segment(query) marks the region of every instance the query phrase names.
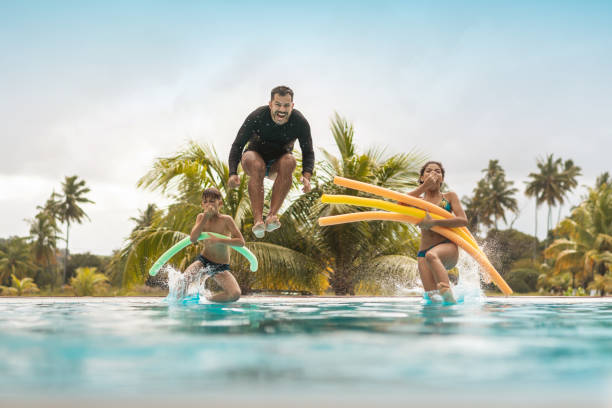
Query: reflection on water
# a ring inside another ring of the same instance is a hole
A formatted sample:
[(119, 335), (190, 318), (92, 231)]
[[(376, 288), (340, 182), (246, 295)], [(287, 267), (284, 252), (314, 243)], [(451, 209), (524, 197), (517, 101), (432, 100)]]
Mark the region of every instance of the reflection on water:
[(593, 299), (577, 301), (558, 299), (466, 299), (464, 304), (453, 306), (425, 305), (417, 298), (261, 298), (253, 297), (230, 304), (211, 304), (171, 305), (157, 298), (63, 299), (0, 299), (0, 394), (17, 395), (27, 392), (102, 395), (108, 389), (128, 395), (145, 388), (154, 393), (177, 392), (191, 393), (222, 392), (244, 387), (272, 386), (277, 393), (310, 393), (314, 388), (342, 394), (358, 389), (397, 395), (429, 396), (443, 383), (445, 390), (455, 393), (475, 393), (494, 396), (502, 392), (519, 392), (549, 396), (570, 395), (597, 402), (606, 399), (605, 391), (612, 383), (612, 301)]

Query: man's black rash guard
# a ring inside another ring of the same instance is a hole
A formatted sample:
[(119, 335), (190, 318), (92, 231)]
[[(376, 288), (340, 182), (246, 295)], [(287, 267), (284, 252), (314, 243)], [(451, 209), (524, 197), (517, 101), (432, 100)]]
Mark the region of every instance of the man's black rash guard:
[(298, 110), (293, 109), (287, 123), (279, 125), (272, 120), (270, 107), (266, 105), (256, 109), (244, 121), (231, 148), (228, 162), (230, 175), (237, 174), (237, 166), (241, 159), (244, 147), (248, 141), (247, 151), (254, 151), (260, 154), (265, 162), (278, 159), (285, 154), (293, 151), (295, 140), (299, 141), (302, 154), (302, 173), (308, 173), (312, 174), (314, 166), (314, 155), (310, 127), (304, 116)]

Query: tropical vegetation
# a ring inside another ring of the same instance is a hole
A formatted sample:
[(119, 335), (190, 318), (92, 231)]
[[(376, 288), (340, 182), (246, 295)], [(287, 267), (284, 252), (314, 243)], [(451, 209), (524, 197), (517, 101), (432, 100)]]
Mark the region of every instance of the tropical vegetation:
[[(397, 294), (398, 288), (415, 286), (418, 282), (415, 259), (420, 234), (413, 225), (385, 222), (372, 222), (320, 227), (317, 221), (320, 217), (364, 209), (320, 203), (322, 194), (369, 195), (336, 186), (332, 179), (338, 175), (401, 191), (416, 187), (417, 172), (425, 157), (417, 152), (390, 155), (380, 149), (359, 150), (355, 141), (355, 130), (347, 120), (336, 114), (330, 123), (336, 151), (321, 150), (312, 180), (312, 191), (306, 194), (300, 192), (298, 165), (292, 189), (279, 216), (284, 227), (257, 241), (251, 233), (253, 223), (245, 175), (240, 172), (241, 184), (235, 189), (228, 188), (228, 167), (212, 146), (190, 142), (175, 154), (156, 160), (149, 171), (139, 180), (138, 187), (162, 193), (172, 204), (162, 209), (152, 202), (130, 220), (134, 226), (121, 248), (105, 257), (88, 253), (69, 254), (70, 227), (89, 219), (83, 206), (93, 202), (88, 197), (90, 190), (84, 181), (75, 176), (65, 177), (58, 194), (54, 191), (29, 222), (29, 236), (0, 238), (0, 293), (4, 295), (105, 295), (164, 294), (166, 278), (162, 272), (155, 278), (148, 277), (148, 269), (161, 253), (188, 235), (200, 208), (201, 190), (211, 186), (219, 189), (223, 197), (222, 212), (232, 216), (246, 240), (246, 244), (260, 260), (260, 269), (255, 273), (250, 272), (246, 261), (232, 252), (231, 266), (243, 292), (270, 291), (347, 295), (358, 294)], [(548, 155), (537, 160), (538, 171), (530, 173), (525, 192), (536, 204), (535, 237), (512, 229), (519, 212), (516, 198), (517, 190), (498, 160), (490, 160), (470, 197), (463, 198), (471, 229), (500, 273), (517, 293), (535, 292), (561, 294), (612, 294), (612, 180), (608, 172), (602, 174), (566, 219), (560, 220), (561, 210), (582, 171), (571, 161)], [(537, 210), (544, 203), (548, 206), (548, 240), (537, 240)], [(175, 267), (183, 271), (197, 254), (198, 247), (190, 246), (170, 260)], [(559, 211), (556, 225), (552, 216), (555, 206)], [(267, 203), (272, 183), (266, 182)], [(498, 229), (502, 221), (508, 229)]]
[[(606, 181), (599, 183), (605, 177), (598, 180), (598, 185), (589, 189), (588, 194), (580, 205), (573, 209), (570, 216), (562, 221), (555, 231), (556, 239), (545, 249), (544, 254), (548, 260), (552, 262), (552, 266), (543, 278), (543, 283), (552, 276), (567, 275), (571, 276), (571, 288), (591, 286), (595, 289), (607, 293), (612, 263), (612, 185)], [(547, 287), (544, 283), (541, 287)], [(590, 284), (597, 279), (596, 283)]]

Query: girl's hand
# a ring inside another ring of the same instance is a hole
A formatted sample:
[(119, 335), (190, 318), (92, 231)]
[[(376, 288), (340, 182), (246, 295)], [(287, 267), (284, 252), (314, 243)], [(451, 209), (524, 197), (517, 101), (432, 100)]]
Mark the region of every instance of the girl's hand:
[(439, 186), (439, 184), (438, 177), (434, 174), (430, 174), (426, 176), (424, 180), (423, 187), (428, 190)]
[(426, 215), (425, 216), (417, 225), (419, 227), (424, 230), (428, 230), (432, 228), (431, 227), (435, 226), (435, 220), (430, 216), (429, 212), (426, 211)]

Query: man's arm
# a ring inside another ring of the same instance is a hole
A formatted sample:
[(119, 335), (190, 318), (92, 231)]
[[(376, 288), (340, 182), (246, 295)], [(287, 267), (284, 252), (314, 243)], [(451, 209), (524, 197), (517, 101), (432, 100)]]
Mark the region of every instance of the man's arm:
[(307, 176), (308, 180), (310, 176), (313, 172), (314, 167), (315, 159), (312, 140), (310, 127), (306, 119), (304, 117), (304, 128), (302, 133), (298, 138), (302, 154), (302, 174)]
[(257, 124), (257, 114), (259, 110), (259, 108), (247, 116), (239, 130), (231, 148), (228, 161), (229, 173), (230, 176), (237, 174), (237, 168), (242, 156), (244, 147), (251, 137), (256, 124)]

